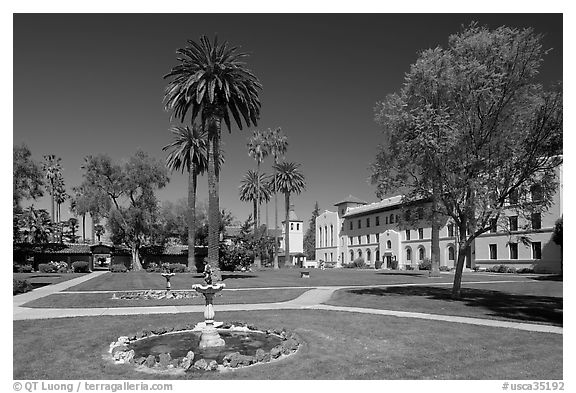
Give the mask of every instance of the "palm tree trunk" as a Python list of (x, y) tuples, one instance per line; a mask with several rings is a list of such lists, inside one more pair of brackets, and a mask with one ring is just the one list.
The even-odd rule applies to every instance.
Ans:
[(290, 257), (289, 236), (289, 227), (290, 229), (289, 220), (290, 198), (290, 194), (285, 192), (285, 240), (284, 238), (285, 244), (285, 265), (292, 262), (291, 261)]
[(218, 168), (215, 161), (218, 159), (219, 149), (220, 125), (221, 119), (215, 116), (211, 116), (209, 120), (208, 141), (208, 177), (209, 209), (208, 249), (208, 264), (210, 264), (214, 281), (220, 281), (219, 264), (219, 223), (220, 219), (219, 200), (219, 177)]
[(260, 214), (261, 216), (260, 205), (261, 201), (260, 200), (260, 176), (259, 178), (260, 172), (260, 164), (258, 161), (257, 166), (257, 193), (256, 197), (257, 201), (257, 214), (255, 218), (255, 228), (254, 232), (256, 235), (256, 229), (260, 227)]
[(192, 163), (189, 169), (188, 196), (188, 259), (187, 257), (188, 268), (191, 269), (196, 266), (195, 255), (195, 242), (196, 220), (195, 205), (197, 186), (197, 174), (196, 169), (194, 164)]
[[(275, 223), (274, 227), (275, 231), (274, 236), (274, 269), (279, 269), (278, 258), (278, 234), (277, 236), (278, 230), (278, 200), (277, 195), (276, 184), (274, 181), (274, 188), (275, 212)], [(276, 169), (274, 169), (274, 179), (276, 179)], [(277, 164), (277, 160), (275, 157), (275, 164)]]
[[(254, 250), (254, 262), (257, 270), (261, 268), (261, 257), (260, 252), (257, 248), (257, 250)], [(257, 202), (256, 198), (253, 202), (254, 215), (258, 214), (257, 213)], [(256, 241), (255, 237), (257, 232), (256, 228), (256, 224), (255, 222), (254, 234), (254, 238)]]
[(82, 229), (83, 239), (83, 243), (87, 242), (86, 241), (85, 226), (85, 222), (86, 214), (83, 214), (82, 217)]

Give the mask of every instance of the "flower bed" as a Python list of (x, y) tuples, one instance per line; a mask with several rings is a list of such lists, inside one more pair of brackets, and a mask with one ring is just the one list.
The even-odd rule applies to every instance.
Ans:
[(142, 300), (175, 299), (188, 299), (197, 297), (200, 295), (194, 291), (171, 291), (167, 292), (166, 290), (148, 290), (146, 291), (134, 291), (118, 293), (113, 293), (112, 299), (127, 300)]
[(147, 371), (160, 372), (177, 371), (181, 372), (190, 370), (209, 371), (222, 371), (250, 366), (259, 363), (266, 363), (289, 356), (297, 351), (300, 345), (300, 340), (295, 334), (286, 332), (285, 330), (273, 329), (259, 330), (255, 326), (240, 322), (222, 323), (218, 328), (218, 332), (251, 332), (275, 336), (281, 340), (280, 344), (273, 347), (270, 351), (266, 351), (261, 348), (257, 349), (254, 356), (244, 355), (238, 352), (231, 352), (225, 355), (221, 364), (214, 360), (208, 361), (202, 358), (195, 361), (195, 353), (189, 350), (185, 357), (172, 358), (170, 353), (162, 353), (157, 356), (152, 355), (135, 358), (135, 351), (129, 347), (139, 340), (151, 337), (183, 332), (199, 332), (202, 328), (202, 323), (194, 326), (188, 324), (183, 326), (139, 331), (136, 335), (119, 337), (117, 341), (110, 343), (109, 352), (116, 364), (132, 364), (139, 368), (144, 367)]

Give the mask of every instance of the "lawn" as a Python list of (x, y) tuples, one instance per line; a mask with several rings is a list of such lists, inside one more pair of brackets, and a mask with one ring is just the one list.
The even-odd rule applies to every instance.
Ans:
[[(240, 320), (262, 327), (283, 327), (298, 334), (304, 342), (298, 353), (281, 362), (259, 365), (225, 374), (192, 372), (177, 378), (194, 379), (400, 379), (516, 379), (540, 380), (562, 379), (562, 335), (431, 321), (339, 312), (303, 310), (284, 311), (232, 312), (218, 312), (218, 319), (226, 321)], [(111, 342), (121, 335), (132, 334), (141, 329), (195, 322), (189, 314), (164, 314), (115, 317), (83, 317), (13, 322), (14, 335), (13, 378), (32, 380), (69, 379), (164, 379), (173, 377), (136, 372), (130, 365), (114, 365), (102, 358)]]
[[(31, 301), (22, 305), (23, 307), (40, 308), (79, 308), (102, 307), (110, 308), (119, 307), (140, 307), (163, 306), (204, 305), (205, 301), (203, 296), (199, 294), (195, 297), (190, 299), (162, 299), (158, 300), (154, 299), (147, 300), (125, 299), (112, 299), (113, 293), (68, 293), (62, 292)], [(215, 305), (222, 304), (241, 304), (282, 302), (294, 299), (308, 290), (306, 289), (275, 289), (277, 290), (231, 291), (224, 291), (216, 295), (214, 301)]]
[(450, 315), (549, 324), (562, 327), (563, 321), (563, 311), (562, 282), (533, 279), (527, 282), (492, 284), (479, 284), (465, 283), (462, 288), (462, 300), (451, 300), (451, 286), (420, 286), (350, 289), (336, 291), (326, 304), (342, 306), (348, 306)]
[(58, 283), (72, 279), (80, 277), (85, 275), (87, 273), (47, 273), (36, 272), (32, 273), (13, 273), (13, 279), (27, 280), (35, 288)]
[[(402, 272), (365, 269), (331, 269), (323, 270), (310, 269), (310, 278), (300, 278), (300, 269), (282, 269), (280, 270), (266, 270), (242, 273), (238, 272), (230, 273), (223, 272), (223, 281), (228, 288), (300, 287), (335, 286), (374, 285), (410, 283), (446, 282), (450, 284), (453, 280), (453, 274), (442, 274), (440, 278), (429, 279), (427, 271)], [(136, 272), (128, 273), (109, 273), (70, 288), (67, 291), (97, 291), (151, 289), (165, 289), (166, 280), (158, 273)], [(202, 275), (194, 273), (185, 273), (174, 276), (171, 280), (172, 289), (190, 289), (192, 284), (203, 282)], [(511, 275), (493, 276), (477, 273), (465, 273), (463, 281), (524, 280), (528, 278), (520, 275)]]

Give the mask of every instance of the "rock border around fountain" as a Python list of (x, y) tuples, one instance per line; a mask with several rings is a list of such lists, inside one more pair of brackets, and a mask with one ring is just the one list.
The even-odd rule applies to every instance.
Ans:
[(131, 364), (146, 371), (164, 373), (168, 371), (185, 371), (189, 370), (212, 371), (227, 371), (282, 359), (296, 353), (300, 347), (301, 341), (295, 333), (289, 333), (284, 329), (268, 329), (262, 330), (257, 328), (253, 325), (242, 322), (221, 323), (215, 322), (216, 329), (222, 332), (232, 332), (236, 331), (255, 332), (279, 337), (282, 341), (268, 352), (258, 348), (254, 356), (244, 355), (238, 352), (231, 352), (224, 356), (223, 363), (219, 364), (213, 360), (209, 362), (204, 359), (193, 360), (195, 355), (191, 350), (183, 358), (172, 358), (170, 353), (162, 353), (157, 357), (152, 355), (136, 358), (134, 350), (130, 348), (130, 344), (146, 338), (189, 331), (201, 332), (203, 328), (203, 322), (195, 325), (188, 324), (177, 327), (150, 329), (144, 329), (131, 336), (121, 336), (116, 341), (111, 343), (108, 351), (115, 364)]

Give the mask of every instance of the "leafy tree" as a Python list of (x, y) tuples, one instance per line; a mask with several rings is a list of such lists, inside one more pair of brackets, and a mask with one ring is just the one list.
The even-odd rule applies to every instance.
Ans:
[(96, 224), (98, 225), (95, 225), (95, 234), (97, 238), (98, 242), (102, 241), (101, 240), (101, 236), (106, 232), (104, 226), (100, 224)]
[(219, 169), (216, 163), (220, 150), (221, 124), (223, 120), (227, 127), (231, 131), (230, 113), (238, 127), (257, 125), (261, 106), (258, 96), (262, 86), (254, 74), (247, 69), (243, 60), (248, 55), (237, 51), (237, 47), (229, 47), (227, 42), (219, 44), (216, 37), (212, 43), (206, 36), (202, 36), (199, 43), (189, 40), (186, 48), (178, 49), (179, 63), (163, 78), (170, 79), (164, 95), (165, 108), (183, 123), (187, 114), (191, 108), (191, 123), (200, 114), (202, 128), (208, 132), (208, 150), (209, 226), (208, 262), (211, 266), (215, 280), (219, 281), (218, 265), (219, 241), (218, 237), (220, 212), (218, 184), (219, 180)]
[(48, 193), (51, 195), (51, 218), (54, 223), (55, 221), (55, 203), (56, 189), (58, 184), (62, 177), (62, 173), (61, 158), (57, 157), (54, 155), (44, 155), (44, 163), (42, 164), (42, 168), (45, 177), (48, 183), (47, 188)]
[(301, 165), (291, 162), (282, 162), (273, 166), (276, 171), (276, 176), (272, 180), (274, 189), (275, 189), (283, 193), (285, 197), (285, 251), (285, 263), (289, 263), (290, 259), (289, 236), (289, 221), (290, 199), (290, 194), (300, 194), (305, 188), (305, 178), (298, 168)]
[(21, 238), (24, 242), (36, 244), (45, 244), (49, 242), (54, 230), (54, 225), (47, 211), (43, 209), (35, 209), (32, 205), (19, 215), (19, 223)]
[(563, 270), (563, 216), (556, 221), (555, 225), (552, 239), (555, 243), (559, 245), (561, 249), (561, 270)]
[(23, 199), (36, 199), (43, 196), (43, 174), (40, 165), (32, 159), (32, 155), (29, 149), (26, 145), (13, 146), (13, 208), (15, 213), (21, 212), (21, 208), (20, 204)]
[(199, 128), (196, 124), (192, 124), (192, 128), (186, 127), (173, 127), (172, 130), (174, 140), (171, 144), (164, 147), (163, 150), (168, 150), (169, 152), (166, 162), (166, 166), (171, 170), (179, 170), (188, 172), (188, 209), (186, 214), (188, 222), (188, 237), (187, 242), (189, 251), (188, 256), (188, 268), (196, 267), (195, 254), (196, 216), (196, 202), (197, 180), (198, 175), (204, 173), (207, 168), (207, 132)]
[[(283, 135), (280, 127), (273, 130), (269, 129), (266, 135), (270, 152), (274, 159), (274, 165), (279, 164), (279, 159), (283, 157), (286, 153), (288, 145), (287, 137)], [(277, 236), (278, 228), (278, 211), (277, 190), (275, 189), (271, 189), (274, 195), (275, 213), (275, 218), (274, 227), (275, 231), (274, 244), (274, 269), (279, 269), (278, 258), (278, 234)], [(274, 170), (273, 178), (276, 174), (276, 168)]]
[[(557, 87), (547, 91), (533, 81), (542, 61), (541, 37), (531, 30), (502, 27), (492, 30), (472, 24), (461, 32), (450, 37), (448, 49), (437, 48), (423, 51), (407, 75), (401, 93), (390, 95), (376, 107), (376, 118), (384, 130), (386, 139), (373, 166), (373, 180), (380, 194), (401, 185), (409, 189), (407, 195), (413, 200), (436, 197), (438, 213), (450, 218), (458, 228), (458, 254), (452, 296), (460, 298), (461, 280), (466, 251), (476, 237), (490, 230), (493, 225), (504, 218), (503, 212), (514, 207), (507, 204), (511, 195), (519, 193), (519, 202), (515, 208), (525, 214), (547, 209), (557, 188), (556, 167), (561, 163), (562, 127), (562, 91)], [(536, 185), (540, 188), (540, 200), (530, 200), (527, 190)]]
[(90, 194), (82, 187), (73, 187), (73, 195), (71, 196), (70, 209), (72, 213), (76, 216), (82, 216), (82, 242), (85, 243), (86, 241), (86, 214), (91, 213), (92, 207), (95, 203), (92, 199)]
[(167, 171), (164, 165), (159, 161), (150, 157), (142, 151), (137, 151), (123, 166), (116, 164), (106, 155), (88, 156), (83, 167), (85, 171), (82, 187), (89, 192), (99, 196), (99, 206), (95, 209), (101, 216), (106, 218), (112, 242), (116, 244), (125, 243), (131, 250), (134, 270), (141, 270), (142, 266), (140, 262), (140, 248), (144, 245), (155, 243), (156, 227), (158, 212), (158, 205), (154, 190), (162, 188), (168, 183)]
[(71, 218), (62, 224), (64, 224), (64, 228), (63, 235), (66, 239), (67, 242), (72, 243), (76, 243), (79, 237), (76, 233), (78, 229), (78, 220), (73, 217)]
[(309, 223), (308, 228), (304, 237), (304, 251), (306, 254), (308, 259), (312, 260), (315, 259), (316, 239), (316, 219), (320, 214), (320, 210), (318, 202), (316, 200)]

